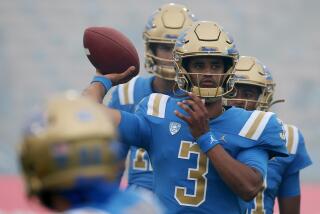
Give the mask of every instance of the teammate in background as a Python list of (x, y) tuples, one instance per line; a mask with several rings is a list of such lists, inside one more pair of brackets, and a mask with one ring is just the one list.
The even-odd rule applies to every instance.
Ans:
[[(168, 213), (243, 213), (246, 208), (240, 205), (239, 200), (252, 200), (263, 186), (263, 178), (266, 174), (268, 159), (274, 156), (287, 154), (284, 141), (281, 137), (283, 133), (282, 126), (273, 113), (266, 113), (258, 111), (251, 112), (237, 108), (224, 109), (222, 103), (222, 96), (233, 90), (232, 78), (235, 64), (238, 58), (238, 52), (232, 39), (215, 22), (203, 21), (194, 23), (192, 27), (180, 34), (176, 42), (174, 51), (175, 67), (178, 73), (176, 79), (180, 89), (188, 92), (189, 97), (180, 99), (157, 93), (152, 94), (141, 101), (138, 106), (135, 114), (108, 108), (104, 111), (112, 117), (119, 128), (119, 133), (122, 142), (146, 149), (149, 155), (154, 171), (154, 192), (167, 208)], [(110, 89), (110, 85), (117, 85), (120, 76), (128, 75), (132, 67), (120, 74), (110, 74), (104, 75), (104, 81), (93, 81), (83, 94), (95, 100), (103, 99), (97, 96), (104, 93)]]
[[(174, 44), (180, 32), (186, 28), (191, 26), (194, 20), (194, 15), (183, 5), (182, 5), (172, 3), (164, 5), (154, 12), (152, 16), (150, 17), (143, 33), (143, 38), (145, 41), (145, 66), (147, 71), (156, 75), (147, 78), (137, 77), (125, 84), (119, 85), (112, 94), (112, 98), (108, 106), (114, 108), (124, 111), (133, 112), (137, 104), (145, 97), (153, 93), (159, 93), (166, 94), (170, 96), (174, 96), (175, 73), (172, 54)], [(132, 146), (131, 145), (130, 150), (128, 174), (128, 183), (131, 188), (142, 187), (153, 191), (153, 174), (148, 154), (144, 149)]]
[[(253, 202), (249, 204), (249, 214), (272, 214), (275, 200), (277, 196), (280, 210), (280, 214), (296, 214), (300, 213), (300, 184), (299, 171), (308, 166), (312, 163), (306, 149), (303, 137), (301, 133), (295, 126), (286, 124), (284, 125), (287, 140), (286, 145), (289, 153), (289, 157), (278, 157), (274, 158), (269, 161), (266, 183), (264, 188), (258, 195)], [(251, 110), (259, 109), (267, 112), (273, 103), (273, 97), (275, 84), (272, 78), (270, 71), (255, 58), (253, 57), (244, 56), (240, 58), (236, 66), (235, 83), (235, 93), (233, 97), (226, 99), (226, 104)]]
[(29, 123), (24, 135), (24, 141), (21, 146), (20, 159), (29, 196), (36, 196), (44, 206), (58, 212), (67, 211), (73, 213), (162, 213), (161, 208), (149, 193), (141, 191), (137, 192), (133, 191), (118, 192), (119, 174), (124, 166), (123, 161), (118, 160), (119, 145), (116, 141), (116, 134), (114, 125), (106, 116), (101, 106), (83, 97), (78, 97), (69, 92), (66, 96), (58, 97), (51, 100), (43, 113)]

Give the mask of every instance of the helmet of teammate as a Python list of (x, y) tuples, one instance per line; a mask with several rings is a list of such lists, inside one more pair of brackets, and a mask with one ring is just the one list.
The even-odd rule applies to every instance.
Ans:
[[(156, 75), (164, 79), (171, 80), (175, 80), (175, 72), (172, 59), (166, 59), (156, 56), (154, 48), (156, 44), (171, 44), (173, 47), (180, 32), (188, 27), (190, 27), (195, 20), (195, 18), (188, 8), (183, 5), (172, 3), (164, 5), (154, 12), (152, 16), (150, 17), (146, 26), (143, 33), (143, 38), (145, 42), (145, 66), (147, 71)], [(168, 63), (172, 63), (172, 65), (168, 65)]]
[(69, 93), (65, 95), (56, 97), (49, 101), (43, 113), (29, 122), (24, 133), (24, 139), (20, 149), (20, 160), (29, 195), (37, 195), (42, 191), (59, 190), (72, 189), (79, 179), (103, 178), (108, 183), (113, 183), (118, 182), (119, 177), (118, 173), (122, 167), (117, 159), (117, 148), (118, 143), (114, 142), (116, 135), (114, 124), (107, 118), (102, 107), (88, 99)]
[(271, 73), (268, 68), (264, 65), (257, 59), (255, 57), (247, 56), (241, 56), (235, 68), (235, 74), (234, 78), (235, 86), (242, 84), (255, 86), (261, 88), (261, 93), (257, 100), (242, 99), (238, 99), (231, 97), (226, 97), (225, 102), (227, 106), (229, 101), (243, 101), (245, 104), (244, 108), (246, 108), (249, 102), (256, 103), (256, 109), (264, 111), (268, 110), (272, 104), (273, 97), (275, 85)]
[[(232, 91), (233, 87), (232, 78), (234, 74), (234, 68), (239, 56), (238, 50), (237, 50), (232, 38), (216, 23), (211, 21), (200, 21), (193, 24), (193, 26), (181, 33), (175, 45), (174, 54), (176, 73), (176, 80), (178, 85), (181, 90), (193, 93), (209, 101), (222, 96)], [(187, 72), (185, 63), (188, 58), (197, 56), (215, 56), (220, 57), (223, 59), (225, 71), (223, 74), (208, 74), (211, 75), (217, 75), (220, 81), (217, 87), (213, 88), (201, 88), (198, 81), (193, 83), (189, 75), (197, 75), (199, 80), (199, 74)]]

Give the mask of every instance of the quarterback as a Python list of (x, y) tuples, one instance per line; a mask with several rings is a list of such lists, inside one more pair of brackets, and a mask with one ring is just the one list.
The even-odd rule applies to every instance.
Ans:
[[(243, 213), (245, 209), (240, 202), (241, 199), (247, 201), (252, 200), (263, 186), (263, 178), (266, 174), (268, 159), (274, 156), (287, 155), (283, 134), (282, 126), (273, 113), (257, 111), (251, 112), (237, 108), (223, 108), (222, 96), (233, 90), (232, 79), (234, 68), (239, 55), (233, 40), (217, 23), (208, 21), (195, 22), (190, 28), (180, 34), (175, 44), (174, 53), (174, 60), (176, 72), (176, 80), (180, 89), (188, 93), (188, 98), (173, 98), (163, 94), (154, 93), (142, 100), (137, 107), (135, 114), (117, 110), (105, 108), (106, 113), (112, 116), (119, 129), (120, 140), (126, 144), (144, 148), (148, 152), (154, 172), (154, 192), (166, 207), (168, 213)], [(103, 81), (94, 81), (83, 94), (95, 100), (102, 100), (98, 96), (109, 90), (111, 85), (116, 85), (119, 80), (134, 68), (130, 67), (123, 74), (106, 74)]]
[[(270, 160), (268, 164), (268, 170), (265, 184), (263, 189), (252, 202), (248, 204), (249, 209), (248, 213), (253, 214), (272, 214), (276, 197), (278, 197), (279, 206), (280, 210), (280, 214), (296, 214), (300, 213), (300, 184), (299, 171), (308, 166), (312, 163), (306, 149), (303, 136), (296, 126), (286, 124), (284, 125), (286, 136), (286, 145), (289, 153), (289, 157), (277, 157)], [(232, 105), (251, 110), (259, 109), (263, 111), (268, 111), (272, 104), (274, 104), (273, 99), (275, 84), (271, 75), (270, 71), (255, 58), (247, 56), (242, 56), (236, 66), (235, 81), (235, 92), (232, 97), (226, 98), (226, 105)]]
[[(129, 112), (133, 112), (138, 103), (145, 97), (153, 93), (159, 93), (166, 94), (170, 96), (174, 96), (174, 91), (175, 80), (174, 82), (175, 73), (172, 53), (175, 41), (182, 30), (191, 26), (194, 20), (194, 15), (190, 13), (189, 9), (182, 5), (171, 3), (163, 6), (153, 13), (148, 22), (143, 33), (143, 37), (145, 41), (145, 64), (146, 70), (155, 75), (147, 78), (141, 77), (137, 77), (128, 82), (128, 83), (117, 86), (112, 95), (112, 99), (108, 105), (110, 107)], [(131, 146), (130, 150), (128, 174), (128, 183), (130, 187), (142, 187), (153, 191), (153, 175), (148, 153), (142, 148)]]

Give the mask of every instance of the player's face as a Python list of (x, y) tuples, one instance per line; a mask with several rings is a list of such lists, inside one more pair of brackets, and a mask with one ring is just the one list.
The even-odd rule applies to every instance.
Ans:
[[(157, 44), (156, 48), (155, 49), (155, 54), (157, 57), (169, 60), (172, 60), (173, 58), (173, 51), (174, 45), (172, 44)], [(156, 60), (156, 64), (161, 65), (173, 66), (173, 62)]]
[(203, 88), (219, 87), (218, 86), (222, 83), (224, 79), (224, 75), (220, 75), (224, 73), (224, 65), (223, 61), (220, 57), (204, 56), (200, 56), (198, 57), (194, 57), (190, 58), (190, 60), (187, 66), (187, 71), (190, 73), (198, 73), (196, 74), (190, 74), (191, 81), (196, 85), (198, 85)]
[[(261, 91), (259, 87), (250, 85), (241, 84), (237, 84), (235, 85), (236, 93), (234, 99), (240, 99), (238, 100), (230, 100), (228, 103), (228, 105), (234, 106), (242, 108), (249, 110), (255, 110), (257, 106), (257, 101), (260, 95)], [(248, 101), (251, 100), (253, 101)]]

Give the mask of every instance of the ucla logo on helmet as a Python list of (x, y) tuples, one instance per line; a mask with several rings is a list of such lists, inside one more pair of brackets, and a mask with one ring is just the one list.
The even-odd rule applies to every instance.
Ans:
[(181, 32), (176, 41), (175, 46), (178, 47), (182, 47), (185, 43), (186, 42), (185, 38), (187, 34), (185, 29), (183, 32)]
[(177, 39), (178, 36), (174, 34), (167, 34), (166, 33), (165, 38), (170, 39), (175, 39), (173, 40)]
[(263, 68), (266, 76), (266, 79), (272, 81), (273, 79), (270, 71), (268, 67), (264, 65), (263, 64)]
[(231, 55), (239, 55), (239, 53), (235, 45), (232, 46), (232, 47), (227, 50), (227, 53)]
[(152, 14), (149, 18), (145, 27), (147, 29), (145, 30), (149, 30), (155, 27), (154, 22), (154, 17), (156, 14), (156, 12)]
[(200, 51), (202, 52), (206, 52), (211, 53), (217, 52), (217, 49), (212, 47), (200, 47)]

